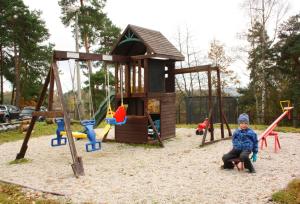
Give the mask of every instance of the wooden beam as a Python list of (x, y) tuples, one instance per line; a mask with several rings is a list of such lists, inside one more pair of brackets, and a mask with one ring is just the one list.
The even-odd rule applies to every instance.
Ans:
[(221, 138), (224, 138), (224, 127), (223, 114), (222, 116), (223, 110), (223, 106), (221, 92), (221, 84), (220, 73), (220, 69), (217, 69), (217, 97), (219, 104), (218, 103), (219, 107), (219, 114), (221, 125)]
[[(202, 144), (201, 142), (200, 147), (204, 146), (206, 143), (205, 143), (208, 130), (209, 125), (206, 125), (206, 126), (203, 137), (202, 138)], [(209, 112), (208, 121), (210, 122), (212, 117), (213, 109), (212, 107)], [(213, 131), (213, 129), (210, 130)]]
[(180, 57), (181, 56), (175, 56), (160, 54), (150, 54), (146, 55), (142, 55), (130, 56), (132, 60), (147, 59), (158, 59), (165, 60), (180, 61), (184, 61), (184, 56)]
[(63, 114), (64, 116), (65, 128), (67, 135), (70, 152), (72, 157), (73, 163), (71, 166), (73, 170), (75, 176), (78, 177), (84, 175), (84, 170), (81, 157), (78, 156), (76, 148), (72, 134), (70, 124), (70, 118), (68, 113), (67, 112), (67, 106), (65, 101), (63, 95), (59, 74), (58, 68), (56, 63), (54, 60), (54, 64), (53, 62), (52, 67), (55, 79), (58, 94), (62, 107)]
[[(29, 140), (33, 129), (36, 121), (37, 120), (37, 116), (33, 116), (30, 123), (29, 128), (28, 128), (25, 136), (19, 153), (17, 154), (16, 159), (16, 160), (24, 158), (25, 155), (28, 147), (28, 142)], [(45, 98), (47, 90), (50, 81), (51, 69), (52, 69), (51, 67), (46, 78), (42, 91), (40, 95), (40, 97), (35, 109), (36, 111), (39, 110)]]
[(146, 112), (146, 116), (147, 114), (148, 119), (153, 130), (156, 134), (157, 136), (157, 138), (161, 147), (164, 147), (164, 145), (161, 139), (161, 138), (160, 134), (155, 126), (153, 121), (149, 113), (148, 112), (147, 110)]
[(174, 72), (176, 74), (183, 74), (187, 73), (202, 72), (213, 71), (217, 71), (218, 68), (217, 67), (213, 67), (210, 65), (203, 65), (201, 66), (191, 67), (187, 68), (175, 69)]
[(81, 61), (98, 61), (115, 62), (128, 62), (130, 61), (130, 57), (118, 55), (108, 55), (89, 53), (84, 53), (68, 51), (61, 51), (55, 50), (53, 54), (53, 59), (56, 61), (66, 60), (73, 59)]
[[(208, 70), (207, 74), (208, 76), (208, 106), (209, 110), (213, 110), (214, 106), (213, 108), (214, 103), (213, 105), (212, 94), (212, 89), (211, 74), (211, 70)], [(211, 137), (210, 140), (213, 141), (214, 139), (214, 133), (213, 116), (211, 113), (211, 116), (209, 120), (210, 125), (211, 129), (210, 133)]]
[(125, 68), (125, 78), (124, 76), (125, 80), (125, 92), (124, 97), (129, 97), (130, 95), (130, 67), (129, 63), (126, 63)]
[(229, 136), (232, 136), (232, 133), (230, 128), (226, 117), (224, 113), (225, 112), (222, 112), (222, 116), (228, 131)]
[(52, 118), (59, 117), (63, 117), (63, 115), (64, 115), (62, 111), (36, 111), (32, 113), (32, 116), (42, 116)]
[(136, 92), (136, 61), (133, 61), (132, 66), (133, 64), (133, 80), (132, 78), (133, 82), (132, 93), (135, 94)]
[(48, 109), (50, 112), (53, 108), (53, 104), (54, 88), (54, 75), (52, 69), (49, 70), (51, 70), (50, 79), (50, 86), (49, 90), (48, 103)]
[(144, 93), (148, 93), (149, 87), (149, 70), (148, 63), (148, 59), (144, 59)]
[(139, 60), (138, 61), (138, 91), (140, 94), (142, 90), (141, 89), (141, 83), (142, 85), (141, 80), (141, 74), (142, 76), (141, 71), (141, 65), (142, 67), (141, 63), (141, 59)]
[[(118, 73), (119, 69), (119, 63), (115, 63), (115, 94), (117, 95), (119, 92), (118, 85), (119, 81), (119, 77)], [(108, 88), (110, 88), (109, 86)]]

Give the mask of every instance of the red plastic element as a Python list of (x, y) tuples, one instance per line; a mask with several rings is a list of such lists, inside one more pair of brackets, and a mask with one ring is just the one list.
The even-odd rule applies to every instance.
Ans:
[(126, 110), (124, 106), (119, 106), (117, 110), (116, 110), (114, 115), (113, 116), (116, 120), (116, 122), (123, 122), (125, 120), (126, 114)]
[(200, 132), (199, 133), (204, 131), (202, 130), (206, 130), (205, 129), (208, 124), (208, 128), (210, 128), (210, 126), (208, 118), (207, 118), (201, 123), (199, 123), (197, 128), (196, 132)]
[[(278, 133), (274, 131), (273, 131), (267, 136), (274, 136), (274, 151), (277, 153), (280, 148), (281, 150), (281, 146), (279, 140)], [(261, 148), (262, 150), (264, 146), (267, 147), (267, 142), (266, 137), (263, 137), (261, 143)]]
[(266, 138), (269, 136), (274, 136), (275, 142), (275, 152), (277, 152), (279, 148), (281, 148), (279, 141), (278, 134), (278, 133), (273, 131), (277, 126), (280, 121), (286, 116), (290, 117), (290, 111), (294, 108), (292, 107), (288, 107), (284, 108), (285, 111), (265, 130), (261, 135), (260, 140), (261, 140), (261, 144), (260, 148), (263, 149), (264, 146), (267, 147), (267, 143)]

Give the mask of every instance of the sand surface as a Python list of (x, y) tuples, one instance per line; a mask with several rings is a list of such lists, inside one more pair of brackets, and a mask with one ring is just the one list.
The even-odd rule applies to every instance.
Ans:
[(21, 146), (21, 141), (7, 143), (0, 145), (0, 179), (48, 191), (63, 193), (75, 203), (89, 202), (98, 203), (224, 203), (269, 203), (272, 193), (286, 186), (286, 184), (294, 178), (300, 178), (300, 134), (280, 133), (280, 140), (282, 148), (278, 153), (274, 153), (273, 138), (268, 138), (269, 146), (258, 154), (258, 161), (254, 164), (257, 174), (251, 174), (235, 170), (220, 170), (222, 162), (221, 157), (231, 149), (231, 140), (222, 141), (202, 148), (198, 147), (201, 141), (201, 136), (196, 136), (193, 129), (177, 128), (176, 137), (165, 142), (165, 148), (150, 148), (146, 146), (137, 146), (115, 143), (102, 143), (102, 151), (90, 153), (85, 152), (85, 140), (75, 141), (79, 156), (82, 156), (86, 175), (77, 179), (73, 175), (71, 167), (71, 159), (68, 146), (50, 147), (51, 136), (30, 139), (26, 158), (33, 160), (29, 163), (14, 165), (7, 164), (14, 159)]

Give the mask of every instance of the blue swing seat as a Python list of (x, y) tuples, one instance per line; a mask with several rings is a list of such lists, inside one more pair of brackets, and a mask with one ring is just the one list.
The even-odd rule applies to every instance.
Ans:
[(113, 125), (124, 125), (127, 121), (127, 116), (126, 116), (123, 121), (120, 122), (116, 122), (116, 118), (107, 118), (105, 119), (108, 124)]

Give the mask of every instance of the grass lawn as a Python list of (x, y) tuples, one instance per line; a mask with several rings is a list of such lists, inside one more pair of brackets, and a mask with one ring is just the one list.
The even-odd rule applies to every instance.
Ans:
[(300, 179), (295, 179), (291, 181), (286, 188), (277, 192), (272, 195), (272, 200), (278, 203), (285, 204), (300, 204)]
[(24, 193), (19, 186), (9, 184), (1, 183), (0, 184), (0, 203), (3, 204), (34, 204), (32, 203), (39, 204), (57, 204), (61, 203), (61, 202), (50, 199), (39, 198), (42, 196), (35, 196), (33, 195), (29, 196)]
[[(55, 124), (48, 124), (45, 122), (36, 122), (34, 127), (34, 131), (32, 133), (31, 137), (36, 137), (48, 135), (55, 135), (56, 133), (57, 125)], [(24, 139), (26, 132), (22, 134), (20, 130), (14, 130), (12, 131), (0, 132), (0, 144), (13, 141), (20, 140)], [(74, 121), (73, 123), (72, 121), (71, 127), (72, 131), (80, 131), (84, 130), (84, 126), (80, 125), (79, 121)], [(105, 126), (105, 122), (103, 122), (97, 127), (101, 128)]]
[[(300, 133), (300, 128), (289, 127), (279, 126), (275, 128), (275, 131), (282, 132)], [(196, 129), (198, 124), (176, 124), (176, 127), (179, 128), (191, 128)], [(263, 130), (267, 129), (268, 125), (262, 125), (250, 124), (250, 127), (255, 130)], [(235, 129), (239, 126), (236, 124), (229, 124), (229, 125), (231, 129)], [(214, 127), (219, 128), (220, 126), (220, 124), (214, 124)], [(225, 128), (226, 128), (225, 124), (224, 127)]]
[[(34, 128), (34, 130), (31, 136), (34, 137), (36, 137), (48, 135), (54, 135), (56, 131), (57, 125), (55, 124), (47, 124), (44, 122), (36, 122)], [(12, 131), (0, 132), (0, 144), (7, 142), (9, 142), (23, 139), (26, 133), (23, 133), (19, 130), (14, 130)], [(76, 123), (75, 123), (71, 125), (72, 130), (76, 131), (80, 131), (84, 129), (83, 128), (80, 124)]]

